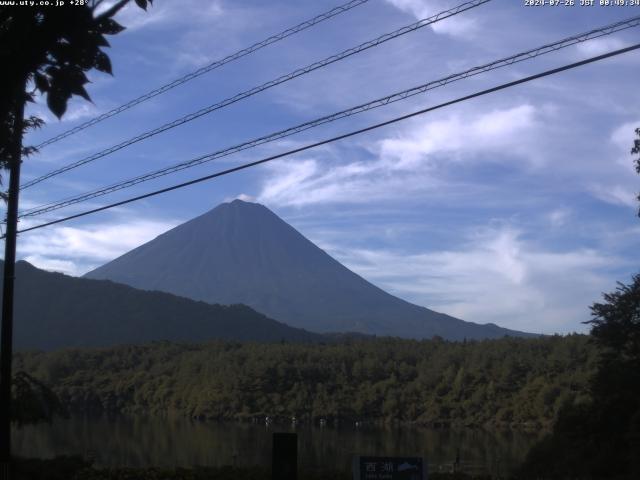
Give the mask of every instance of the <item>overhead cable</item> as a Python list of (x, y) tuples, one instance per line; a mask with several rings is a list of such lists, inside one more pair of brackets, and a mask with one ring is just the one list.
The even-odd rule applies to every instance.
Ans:
[(100, 207), (20, 230), (18, 233), (24, 233), (85, 216), (165, 193), (253, 167), (288, 156), (364, 133), (439, 109), (522, 84), (535, 80), (626, 53), (640, 48), (640, 43), (613, 51), (577, 62), (559, 67), (503, 84), (462, 97), (398, 117), (360, 129), (343, 134), (318, 142), (310, 144), (259, 160), (247, 163), (208, 175), (175, 185)]
[(372, 48), (398, 37), (438, 22), (488, 2), (492, 0), (471, 0), (450, 9), (378, 37), (306, 66), (225, 99), (131, 138), (82, 159), (76, 161), (54, 170), (25, 183), (20, 188), (24, 190), (45, 180), (99, 159), (139, 142), (189, 122), (274, 87)]
[(202, 75), (257, 51), (269, 45), (273, 44), (293, 35), (303, 31), (322, 22), (368, 2), (370, 0), (352, 0), (272, 36), (209, 64), (142, 95), (128, 102), (44, 141), (35, 147), (39, 149), (68, 137), (118, 114), (194, 79)]
[(38, 206), (20, 213), (19, 218), (36, 216), (101, 196), (151, 180), (224, 157), (264, 144), (285, 138), (309, 129), (403, 100), (469, 77), (531, 59), (567, 47), (622, 30), (640, 25), (640, 15), (632, 18), (599, 28), (552, 43), (479, 66), (399, 92), (344, 110), (325, 116), (227, 148), (144, 174), (88, 192)]

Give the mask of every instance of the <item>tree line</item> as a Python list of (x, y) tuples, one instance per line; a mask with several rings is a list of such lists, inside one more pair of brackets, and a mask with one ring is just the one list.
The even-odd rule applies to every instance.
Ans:
[(52, 388), (62, 403), (72, 412), (178, 414), (194, 418), (245, 421), (266, 418), (312, 422), (328, 421), (407, 422), (435, 426), (550, 426), (563, 405), (588, 402), (587, 380), (595, 368), (597, 354), (586, 335), (570, 335), (523, 339), (509, 338), (482, 341), (450, 342), (437, 339), (424, 341), (382, 338), (326, 344), (246, 343), (216, 341), (204, 344), (181, 344), (165, 342), (97, 349), (68, 349), (52, 352), (27, 352), (16, 355), (16, 366)]

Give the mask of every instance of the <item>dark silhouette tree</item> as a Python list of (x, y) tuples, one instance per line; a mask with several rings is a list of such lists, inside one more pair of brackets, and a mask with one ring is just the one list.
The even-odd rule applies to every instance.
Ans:
[(12, 396), (12, 419), (18, 425), (23, 425), (44, 422), (50, 422), (56, 414), (65, 417), (69, 414), (56, 394), (46, 385), (25, 372), (22, 371), (15, 374), (13, 381)]
[[(592, 325), (591, 333), (594, 338), (603, 349), (603, 365), (614, 361), (618, 366), (626, 365), (640, 367), (640, 274), (634, 276), (630, 286), (619, 283), (616, 292), (604, 294), (605, 303), (596, 303), (591, 307), (593, 319), (588, 322)], [(638, 374), (640, 374), (640, 368), (637, 368)]]
[(599, 446), (597, 457), (603, 463), (596, 466), (603, 476), (617, 472), (618, 476), (640, 477), (640, 395), (640, 275), (635, 275), (629, 285), (619, 284), (615, 292), (604, 294), (604, 302), (595, 304), (591, 307), (593, 319), (589, 322), (592, 326), (591, 334), (601, 350), (599, 367), (591, 382), (591, 392), (593, 399), (593, 405), (589, 412), (594, 425), (593, 442)]
[[(633, 155), (638, 155), (638, 157), (634, 160), (636, 171), (640, 175), (640, 128), (636, 128), (635, 131), (637, 137), (634, 141), (633, 148), (632, 146), (631, 153)], [(640, 201), (640, 192), (637, 197), (638, 201)], [(637, 215), (640, 216), (640, 208)]]
[[(104, 0), (96, 0), (85, 4), (64, 7), (44, 6), (0, 6), (0, 61), (4, 71), (0, 81), (0, 165), (6, 168), (16, 155), (15, 144), (26, 128), (41, 125), (41, 120), (31, 117), (22, 122), (17, 109), (23, 109), (26, 102), (32, 101), (36, 91), (46, 95), (48, 108), (59, 118), (65, 113), (68, 99), (74, 94), (91, 101), (85, 86), (89, 81), (85, 73), (93, 69), (112, 74), (111, 61), (103, 48), (110, 46), (105, 36), (114, 35), (125, 29), (112, 17), (131, 1), (120, 0), (100, 14), (95, 13)], [(140, 7), (145, 9), (153, 0), (135, 0)]]
[[(75, 95), (91, 100), (85, 86), (89, 81), (85, 73), (93, 69), (112, 74), (111, 63), (103, 48), (110, 46), (105, 36), (114, 35), (125, 29), (112, 18), (131, 0), (119, 0), (99, 13), (98, 10), (105, 0), (86, 0), (73, 5), (69, 2), (66, 6), (43, 5), (38, 2), (34, 5), (0, 6), (0, 64), (2, 71), (0, 78), (0, 167), (7, 169), (10, 177), (8, 193), (1, 195), (7, 202), (1, 339), (0, 378), (0, 478), (10, 478), (11, 364), (12, 356), (13, 304), (13, 282), (15, 271), (15, 259), (20, 168), (22, 157), (35, 152), (33, 147), (22, 147), (25, 130), (42, 126), (42, 120), (36, 117), (24, 118), (25, 103), (33, 101), (36, 92), (46, 95), (48, 108), (59, 118), (65, 113), (68, 100)], [(144, 9), (154, 0), (134, 0), (138, 6)]]

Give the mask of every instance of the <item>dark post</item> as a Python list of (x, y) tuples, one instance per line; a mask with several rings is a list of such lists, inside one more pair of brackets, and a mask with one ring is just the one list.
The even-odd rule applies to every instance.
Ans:
[(272, 480), (297, 480), (297, 433), (273, 433), (273, 439), (272, 462)]
[(24, 110), (24, 88), (13, 97), (16, 104), (13, 131), (13, 140), (8, 167), (10, 176), (7, 206), (7, 223), (5, 237), (4, 277), (2, 304), (2, 315), (0, 335), (0, 479), (5, 480), (11, 479), (11, 400), (13, 319), (13, 308), (18, 205)]

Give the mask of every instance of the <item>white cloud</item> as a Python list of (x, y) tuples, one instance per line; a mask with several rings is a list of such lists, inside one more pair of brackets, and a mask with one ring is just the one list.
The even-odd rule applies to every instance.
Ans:
[(67, 105), (67, 109), (64, 115), (59, 119), (52, 114), (48, 107), (45, 95), (36, 95), (34, 103), (27, 104), (26, 115), (34, 115), (45, 121), (45, 127), (48, 125), (53, 125), (65, 122), (71, 122), (96, 117), (102, 112), (96, 105), (78, 96), (72, 96)]
[(66, 112), (61, 119), (61, 121), (75, 121), (84, 119), (91, 118), (98, 116), (101, 112), (93, 103), (90, 103), (83, 99), (82, 98), (82, 103), (75, 103), (77, 102), (70, 103)]
[(533, 106), (526, 104), (512, 108), (497, 110), (471, 117), (453, 114), (444, 120), (425, 122), (398, 135), (394, 138), (388, 138), (378, 143), (381, 157), (386, 159), (393, 169), (413, 169), (426, 161), (435, 154), (452, 153), (457, 155), (448, 157), (447, 161), (474, 158), (478, 153), (507, 151), (515, 155), (528, 155), (530, 151), (528, 142), (523, 140), (524, 134), (528, 133), (527, 138), (537, 125), (537, 111)]
[(18, 257), (26, 260), (40, 268), (58, 271), (69, 274), (79, 275), (101, 264), (105, 263), (150, 240), (179, 223), (175, 221), (155, 220), (142, 220), (136, 221), (86, 225), (81, 227), (53, 226), (45, 229), (32, 231), (21, 235), (18, 245)]
[(571, 209), (565, 208), (559, 208), (550, 212), (547, 216), (548, 221), (552, 227), (561, 227), (565, 225), (571, 216), (572, 212)]
[(634, 132), (636, 128), (640, 127), (640, 118), (638, 120), (624, 123), (613, 129), (608, 139), (613, 148), (607, 150), (606, 156), (598, 159), (598, 163), (601, 167), (597, 180), (593, 181), (593, 175), (586, 183), (586, 189), (591, 195), (604, 202), (614, 205), (625, 207), (637, 208), (637, 174), (635, 170), (634, 157), (630, 153), (635, 136)]
[(626, 42), (616, 37), (602, 37), (578, 44), (576, 47), (579, 52), (587, 56), (596, 56), (615, 50), (624, 48), (630, 45)]
[(614, 205), (636, 208), (637, 207), (636, 192), (630, 188), (620, 185), (611, 185), (593, 184), (590, 189), (592, 194), (597, 198), (607, 203)]
[(588, 305), (600, 299), (601, 292), (611, 288), (614, 282), (606, 270), (620, 263), (619, 259), (588, 249), (579, 249), (568, 251), (554, 251), (538, 247), (523, 239), (521, 232), (507, 226), (489, 228), (470, 234), (459, 248), (418, 254), (406, 254), (398, 251), (327, 248), (340, 260), (359, 274), (394, 293), (416, 303), (466, 320), (483, 323), (493, 322), (505, 327), (535, 332), (553, 333), (585, 330), (581, 322), (589, 319)]
[[(465, 12), (457, 16), (446, 19), (431, 26), (434, 32), (448, 35), (456, 37), (473, 37), (477, 32), (481, 30), (478, 20), (467, 15), (473, 15), (472, 12)], [(418, 20), (430, 17), (451, 7), (451, 3), (440, 0), (387, 0), (387, 2), (404, 12), (413, 16)]]
[(187, 25), (194, 22), (200, 23), (204, 23), (220, 16), (223, 12), (221, 2), (217, 0), (210, 0), (206, 2), (199, 0), (182, 0), (178, 1), (157, 1), (148, 7), (146, 12), (141, 10), (133, 1), (119, 12), (116, 17), (118, 22), (124, 26), (129, 30), (138, 30), (144, 28), (159, 26), (164, 26), (167, 24), (183, 24)]
[(223, 201), (227, 203), (237, 199), (240, 200), (247, 202), (256, 202), (255, 196), (254, 198), (253, 196), (243, 193), (240, 194), (235, 196), (227, 197)]
[(377, 201), (392, 199), (400, 194), (405, 196), (429, 189), (433, 191), (437, 181), (419, 172), (410, 173), (405, 171), (389, 175), (388, 168), (380, 161), (361, 161), (338, 165), (316, 159), (307, 159), (299, 161), (293, 160), (271, 165), (270, 174), (266, 179), (258, 196), (258, 201), (271, 205), (278, 206), (287, 205), (300, 207), (306, 205), (341, 202), (362, 204)]
[(456, 162), (469, 161), (483, 155), (493, 161), (499, 158), (513, 161), (519, 156), (526, 158), (533, 163), (539, 163), (537, 157), (531, 155), (531, 144), (536, 142), (536, 130), (539, 125), (536, 108), (526, 104), (511, 108), (491, 111), (483, 114), (453, 114), (438, 120), (414, 122), (407, 128), (374, 144), (369, 150), (374, 157), (369, 160), (342, 161), (326, 156), (272, 163), (258, 198), (261, 202), (274, 205), (302, 205), (339, 202), (362, 203), (378, 200), (387, 200), (425, 192), (440, 195), (456, 195), (453, 184), (439, 179), (438, 173)]
[(625, 123), (616, 128), (610, 136), (610, 140), (619, 150), (619, 156), (616, 162), (619, 164), (629, 172), (635, 174), (635, 170), (633, 158), (630, 154), (630, 151), (633, 145), (633, 140), (638, 137), (634, 136), (635, 129), (640, 128), (640, 118), (635, 121)]
[(242, 39), (250, 32), (259, 31), (265, 22), (279, 18), (278, 12), (264, 6), (250, 5), (242, 5), (237, 2), (224, 2), (220, 0), (158, 0), (145, 12), (141, 10), (132, 2), (117, 15), (117, 20), (132, 34), (144, 30), (155, 30), (154, 34), (171, 35), (178, 34), (168, 43), (155, 45), (155, 53), (163, 52), (168, 71), (172, 75), (177, 75), (187, 70), (202, 67), (239, 49), (249, 45)]
[(61, 260), (40, 255), (29, 255), (22, 258), (22, 259), (39, 268), (45, 270), (58, 272), (70, 275), (76, 275), (79, 273), (75, 262), (70, 260)]

